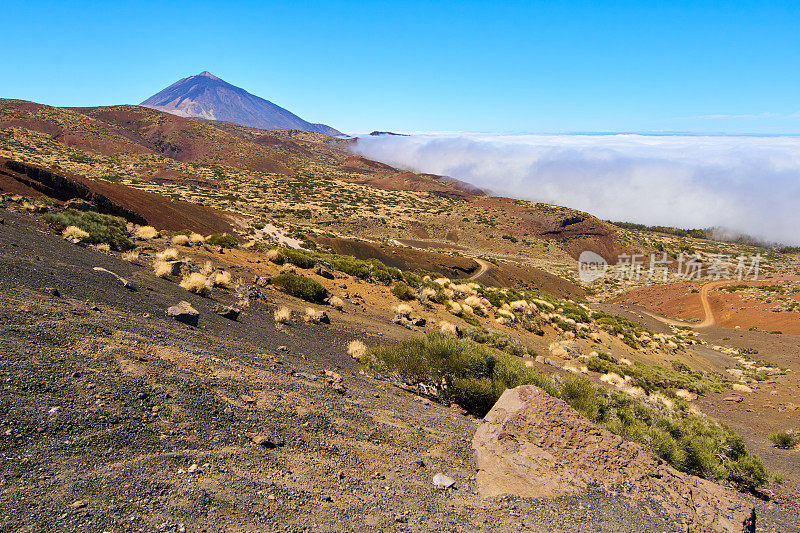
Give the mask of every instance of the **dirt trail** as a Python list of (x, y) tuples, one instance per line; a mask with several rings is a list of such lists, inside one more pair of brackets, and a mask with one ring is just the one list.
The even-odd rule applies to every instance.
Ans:
[(663, 323), (674, 326), (687, 326), (696, 329), (712, 327), (716, 324), (712, 309), (708, 299), (708, 295), (711, 289), (733, 283), (738, 280), (719, 280), (707, 283), (702, 286), (699, 294), (704, 313), (704, 318), (702, 322), (698, 323), (692, 323), (684, 321), (671, 319), (649, 311), (641, 310), (641, 312)]
[(491, 268), (489, 263), (481, 259), (475, 258), (471, 258), (478, 264), (480, 268), (476, 273), (469, 277), (470, 280), (477, 280), (486, 274)]

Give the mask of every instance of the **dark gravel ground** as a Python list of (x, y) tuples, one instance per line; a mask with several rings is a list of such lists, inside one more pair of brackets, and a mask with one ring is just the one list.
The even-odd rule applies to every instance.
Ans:
[[(641, 507), (594, 489), (579, 497), (538, 500), (511, 498), (482, 501), (476, 493), (471, 439), (478, 422), (449, 407), (420, 403), (414, 396), (358, 373), (355, 363), (346, 355), (346, 344), (358, 335), (344, 326), (297, 323), (278, 329), (271, 312), (288, 297), (267, 291), (234, 322), (213, 314), (213, 304), (233, 302), (234, 294), (215, 289), (212, 300), (187, 293), (172, 281), (155, 278), (147, 268), (126, 263), (115, 256), (66, 243), (31, 216), (2, 209), (0, 233), (0, 531), (207, 531), (211, 532), (300, 531), (679, 531), (657, 509)], [(163, 311), (183, 299), (201, 312), (198, 328), (174, 322)], [(761, 505), (770, 531), (794, 531), (780, 510)], [(456, 489), (435, 490), (430, 478), (440, 471), (456, 479)], [(325, 383), (324, 370), (340, 372), (348, 392), (341, 394)], [(131, 293), (109, 274), (92, 270), (97, 265), (131, 280), (139, 289)], [(254, 435), (268, 438), (266, 445), (253, 444)]]

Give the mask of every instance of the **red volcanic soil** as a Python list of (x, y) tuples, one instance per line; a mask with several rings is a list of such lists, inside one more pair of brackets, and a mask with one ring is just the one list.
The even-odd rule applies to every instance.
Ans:
[[(745, 285), (753, 289), (728, 292), (722, 286), (713, 288), (708, 295), (708, 301), (718, 327), (747, 329), (754, 328), (763, 331), (779, 331), (789, 334), (800, 334), (800, 313), (796, 311), (776, 311), (783, 297), (800, 302), (800, 292), (796, 288), (792, 293), (792, 287), (800, 287), (800, 277), (795, 276), (776, 277), (755, 281), (731, 281), (730, 284)], [(705, 317), (699, 292), (690, 292), (694, 289), (699, 291), (704, 282), (685, 282), (634, 289), (614, 299), (614, 303), (639, 304), (653, 311), (668, 317), (686, 320), (701, 320)], [(778, 295), (758, 290), (758, 287), (779, 284), (788, 288), (787, 295)]]
[(590, 215), (560, 208), (545, 206), (536, 206), (507, 198), (486, 196), (476, 198), (474, 202), (475, 208), (501, 209), (506, 220), (500, 221), (504, 232), (521, 239), (527, 235), (547, 240), (558, 240), (569, 255), (577, 260), (582, 251), (590, 250), (602, 256), (609, 262), (616, 263), (618, 256), (624, 253), (631, 253), (618, 241), (618, 233), (614, 227)]
[(80, 198), (96, 204), (100, 211), (124, 217), (131, 221), (150, 224), (159, 229), (173, 230), (178, 231), (187, 229), (206, 234), (210, 233), (231, 232), (233, 228), (230, 216), (216, 209), (176, 200), (157, 194), (101, 180), (94, 180), (61, 171), (57, 172), (34, 165), (12, 161), (4, 158), (0, 158), (0, 191), (35, 197), (45, 195), (63, 201), (72, 198)]

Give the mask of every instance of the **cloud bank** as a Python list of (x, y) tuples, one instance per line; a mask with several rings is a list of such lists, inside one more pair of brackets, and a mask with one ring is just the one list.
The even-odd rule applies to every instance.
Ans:
[(507, 135), (472, 134), (424, 134), (404, 137), (394, 136), (361, 137), (353, 148), (356, 153), (400, 168), (449, 176), (472, 184), (498, 195), (562, 205), (589, 212), (604, 219), (689, 228), (724, 227), (770, 240), (793, 244), (800, 244), (800, 137), (659, 136), (643, 135)]

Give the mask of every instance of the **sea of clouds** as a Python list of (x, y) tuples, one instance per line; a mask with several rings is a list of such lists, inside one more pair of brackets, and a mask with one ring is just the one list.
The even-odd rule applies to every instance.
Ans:
[(585, 211), (604, 219), (691, 228), (723, 227), (769, 240), (792, 244), (800, 244), (800, 136), (704, 136), (616, 134), (590, 135), (518, 135), (443, 133), (405, 136), (361, 136), (353, 148), (356, 153), (400, 168), (449, 176), (469, 183), (494, 194), (561, 205)]

